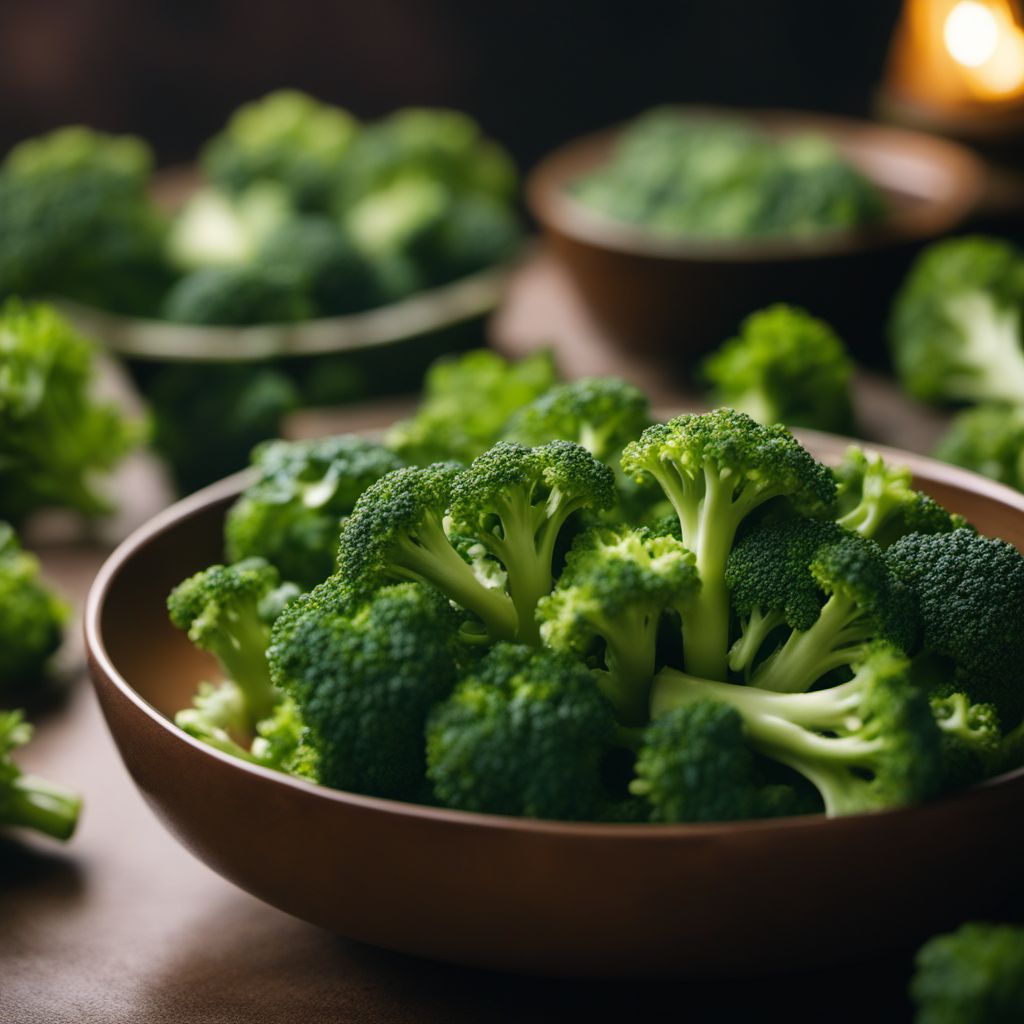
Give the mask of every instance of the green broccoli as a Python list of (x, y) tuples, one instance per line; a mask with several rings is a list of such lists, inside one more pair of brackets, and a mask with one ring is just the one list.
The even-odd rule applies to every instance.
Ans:
[(838, 485), (838, 524), (887, 547), (907, 533), (944, 533), (965, 525), (963, 517), (951, 514), (930, 496), (912, 487), (912, 475), (907, 467), (888, 463), (877, 453), (851, 446), (835, 471)]
[(662, 613), (691, 599), (700, 586), (692, 555), (677, 539), (621, 527), (589, 529), (576, 538), (554, 592), (539, 601), (537, 609), (542, 640), (553, 649), (568, 651), (596, 666), (599, 687), (612, 704), (622, 725), (643, 726), (649, 719), (649, 693), (656, 666), (656, 648)]
[(47, 134), (25, 140), (12, 148), (4, 160), (3, 171), (15, 178), (27, 179), (70, 172), (96, 172), (128, 189), (141, 193), (147, 186), (153, 167), (153, 156), (147, 142), (130, 134), (117, 136), (95, 131), (84, 126), (73, 125), (59, 128)]
[(233, 561), (260, 555), (276, 566), (282, 576), (308, 589), (327, 578), (334, 569), (342, 518), (350, 513), (360, 495), (376, 480), (402, 465), (401, 460), (387, 449), (355, 434), (292, 442), (276, 440), (263, 443), (254, 450), (251, 461), (258, 474), (228, 512), (225, 524), (226, 555)]
[(732, 706), (741, 715), (750, 746), (755, 751), (800, 773), (819, 790), (829, 817), (908, 804), (928, 798), (938, 791), (942, 779), (941, 734), (924, 693), (911, 682), (908, 660), (893, 648), (880, 644), (869, 650), (850, 681), (811, 693), (775, 693), (755, 687), (706, 680), (667, 668), (656, 676), (652, 692), (652, 714), (656, 718), (677, 707), (709, 700)]
[(573, 513), (583, 509), (599, 510), (610, 507), (615, 501), (614, 474), (579, 444), (558, 440), (533, 448), (502, 440), (475, 459), (468, 469), (454, 478), (450, 511), (454, 533), (475, 536), (506, 571), (508, 589), (518, 620), (516, 639), (535, 645), (539, 640), (539, 628), (536, 618), (537, 603), (552, 590), (555, 546), (563, 527)]
[[(832, 522), (797, 518), (766, 523), (750, 531), (734, 548), (728, 559), (725, 580), (741, 625), (741, 635), (729, 653), (729, 666), (756, 686), (777, 692), (803, 692), (835, 670), (857, 664), (872, 641), (883, 638), (904, 651), (911, 651), (917, 636), (916, 610), (908, 589), (890, 571), (881, 548), (875, 542), (851, 533)], [(787, 627), (776, 650), (770, 647), (782, 627)]]
[(1015, 1024), (1024, 1018), (1024, 929), (1012, 925), (970, 922), (953, 932), (933, 937), (920, 948), (915, 959), (916, 970), (908, 992), (917, 1007), (916, 1024)]
[(598, 691), (587, 668), (567, 654), (499, 643), (432, 713), (427, 724), (427, 771), (436, 799), (444, 806), (478, 812), (556, 819), (586, 819), (595, 815), (606, 797), (601, 777), (601, 761), (618, 736), (612, 707)]
[(943, 240), (927, 248), (917, 259), (896, 298), (890, 322), (890, 337), (894, 362), (906, 388), (917, 398), (938, 401), (1001, 401), (1024, 405), (1024, 339), (1021, 332), (1024, 309), (1024, 254), (1008, 243), (981, 235)]
[(439, 228), (449, 209), (452, 195), (444, 183), (425, 176), (408, 174), (364, 196), (346, 212), (343, 222), (345, 230), (359, 250), (369, 258), (403, 256), (409, 258), (418, 268), (418, 263), (412, 255), (415, 245)]
[(25, 721), (21, 710), (0, 711), (0, 826), (12, 826), (32, 829), (60, 840), (68, 840), (76, 828), (82, 804), (81, 798), (74, 792), (40, 777), (22, 772), (12, 759), (10, 752), (30, 741), (33, 727)]
[(937, 695), (965, 692), (973, 703), (994, 704), (1005, 727), (1014, 728), (1024, 717), (1024, 691), (1020, 669), (1024, 656), (1024, 556), (1014, 546), (1004, 541), (981, 536), (965, 527), (948, 533), (930, 535), (910, 534), (900, 539), (885, 553), (893, 574), (909, 588), (919, 605), (925, 651), (945, 661), (948, 669), (935, 673)]
[[(487, 349), (478, 349), (455, 358), (447, 357), (433, 364), (425, 376), (423, 401), (413, 418), (394, 424), (385, 442), (407, 462), (420, 465), (449, 460), (469, 462), (500, 439), (506, 422), (515, 411), (536, 399), (556, 383), (556, 372), (550, 353), (541, 351), (512, 364)], [(553, 439), (544, 437), (539, 443)]]
[(849, 432), (854, 422), (850, 383), (854, 367), (841, 341), (828, 324), (795, 307), (779, 303), (751, 315), (742, 323), (739, 335), (727, 341), (702, 364), (702, 374), (711, 386), (711, 396), (715, 404), (732, 407), (765, 424), (776, 423), (836, 432)]
[(366, 603), (351, 604), (339, 578), (333, 577), (287, 607), (275, 624), (269, 657), (275, 682), (296, 702), (316, 754), (318, 780), (327, 786), (396, 799), (419, 800), (426, 798), (424, 724), (432, 705), (448, 696), (456, 682), (463, 653), (458, 636), (460, 617), (439, 593), (420, 584), (406, 583), (382, 588)]
[(646, 474), (654, 478), (670, 500), (680, 520), (682, 541), (696, 554), (696, 564), (702, 583), (700, 593), (683, 617), (686, 670), (709, 678), (726, 679), (729, 626), (729, 597), (725, 583), (725, 566), (738, 528), (755, 509), (772, 499), (785, 498), (799, 511), (817, 515), (831, 511), (835, 495), (835, 482), (831, 471), (820, 464), (780, 425), (764, 426), (742, 413), (724, 409), (701, 415), (687, 415), (647, 428), (638, 440), (627, 445), (621, 463), (626, 472), (639, 479)]
[(15, 689), (39, 679), (47, 662), (60, 646), (69, 609), (41, 582), (37, 558), (22, 550), (13, 528), (7, 523), (0, 520), (0, 693)]
[(335, 184), (360, 130), (352, 116), (340, 108), (323, 103), (297, 90), (282, 89), (240, 107), (234, 113), (223, 130), (206, 144), (201, 155), (202, 165), (209, 178), (223, 189), (238, 193), (256, 182), (274, 182), (284, 186), (293, 202), (301, 209), (327, 210)]
[(0, 310), (0, 516), (18, 524), (39, 507), (68, 507), (91, 517), (110, 511), (110, 503), (95, 490), (93, 481), (98, 472), (112, 469), (142, 438), (142, 426), (127, 419), (116, 406), (93, 399), (95, 348), (51, 308), (9, 299)]
[(935, 457), (977, 472), (1024, 492), (1024, 405), (1013, 405), (1002, 403), (987, 403), (958, 413), (935, 451)]
[(942, 791), (947, 792), (979, 782), (1000, 772), (1005, 754), (1005, 742), (1001, 731), (998, 711), (993, 704), (972, 704), (966, 693), (952, 693), (945, 696), (931, 696), (931, 705), (933, 713), (942, 733), (942, 758), (944, 769)]
[(289, 272), (255, 266), (237, 267), (224, 266), (199, 269), (181, 277), (165, 297), (161, 312), (163, 318), (175, 323), (222, 326), (235, 326), (290, 323), (311, 318), (313, 314), (313, 307), (300, 279)]

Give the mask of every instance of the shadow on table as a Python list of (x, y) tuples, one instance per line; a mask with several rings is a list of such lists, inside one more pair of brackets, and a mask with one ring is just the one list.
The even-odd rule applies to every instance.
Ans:
[(0, 840), (0, 912), (7, 900), (16, 897), (20, 899), (33, 898), (33, 890), (38, 889), (47, 904), (65, 904), (80, 897), (84, 892), (85, 878), (83, 869), (73, 856), (62, 849), (50, 849), (31, 839), (22, 840), (11, 836), (2, 836)]

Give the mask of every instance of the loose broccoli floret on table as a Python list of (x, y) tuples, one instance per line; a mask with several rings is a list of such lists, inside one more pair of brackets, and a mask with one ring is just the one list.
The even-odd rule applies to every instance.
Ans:
[(436, 799), (445, 806), (471, 811), (554, 819), (586, 819), (596, 814), (605, 797), (600, 770), (602, 758), (618, 737), (612, 706), (601, 696), (588, 669), (570, 655), (500, 643), (432, 714), (427, 725), (428, 772)]
[(1024, 492), (1024, 405), (1017, 406), (1004, 403), (987, 403), (958, 413), (936, 449), (935, 457), (977, 472)]
[(254, 266), (212, 266), (191, 272), (179, 279), (166, 295), (162, 308), (162, 318), (175, 323), (218, 326), (235, 326), (290, 323), (310, 318), (312, 306), (301, 279), (284, 271)]
[(594, 668), (600, 688), (612, 704), (622, 725), (643, 726), (649, 720), (649, 693), (656, 666), (656, 649), (661, 618), (668, 609), (684, 605), (700, 588), (692, 554), (677, 539), (624, 528), (591, 528), (576, 538), (554, 592), (540, 601), (537, 609), (542, 639), (551, 648), (571, 652)]
[(935, 936), (923, 945), (916, 955), (916, 970), (910, 985), (910, 995), (917, 1007), (916, 1024), (1015, 1024), (1024, 1018), (1024, 929), (1011, 925), (971, 922), (951, 933)]
[(234, 562), (252, 556), (261, 556), (276, 566), (283, 577), (308, 589), (327, 578), (334, 568), (343, 518), (351, 512), (359, 496), (375, 481), (401, 466), (401, 460), (387, 448), (354, 434), (292, 442), (277, 440), (261, 444), (254, 452), (251, 460), (259, 475), (229, 510), (225, 524), (225, 540), (228, 557)]
[(684, 543), (694, 552), (702, 584), (700, 594), (683, 618), (686, 671), (712, 678), (726, 679), (729, 641), (729, 597), (724, 578), (726, 562), (739, 527), (754, 510), (772, 499), (785, 498), (796, 510), (820, 516), (832, 510), (836, 486), (831, 471), (814, 460), (781, 425), (762, 426), (745, 414), (725, 409), (702, 415), (684, 415), (664, 424), (653, 425), (624, 449), (622, 468), (639, 479), (648, 474), (658, 482), (678, 514)]
[(68, 840), (75, 830), (83, 801), (76, 793), (40, 777), (22, 772), (12, 759), (12, 751), (28, 742), (32, 735), (32, 726), (24, 720), (22, 711), (0, 711), (0, 825), (32, 829), (61, 840)]
[(796, 307), (778, 304), (753, 314), (742, 323), (739, 335), (727, 341), (702, 364), (703, 375), (710, 384), (713, 403), (734, 408), (765, 424), (776, 423), (836, 432), (848, 432), (853, 424), (851, 381), (853, 366), (840, 339), (827, 323)]
[(394, 799), (419, 800), (426, 798), (424, 722), (432, 706), (452, 692), (464, 654), (458, 635), (461, 618), (439, 593), (421, 584), (406, 583), (383, 588), (364, 604), (350, 604), (337, 576), (292, 603), (275, 623), (270, 658), (274, 680), (296, 703), (315, 753), (317, 778), (326, 785)]
[(38, 559), (22, 550), (12, 526), (0, 520), (0, 693), (35, 682), (41, 677), (47, 662), (60, 646), (68, 613), (67, 607), (41, 580)]
[(751, 749), (800, 773), (820, 791), (827, 815), (834, 816), (915, 803), (937, 793), (942, 783), (941, 735), (924, 692), (911, 682), (908, 660), (894, 649), (882, 644), (869, 651), (849, 682), (808, 693), (774, 693), (756, 687), (711, 681), (664, 668), (655, 678), (652, 694), (652, 713), (656, 719), (675, 708), (705, 701), (716, 701), (735, 709), (741, 716)]
[(1021, 330), (1024, 311), (1024, 254), (1009, 243), (980, 235), (945, 240), (928, 247), (914, 264), (895, 301), (890, 324), (890, 337), (895, 364), (906, 388), (917, 398), (942, 401), (1001, 401), (1024, 404), (1024, 337)]
[(95, 348), (50, 307), (11, 299), (0, 308), (0, 516), (18, 523), (39, 507), (68, 507), (91, 517), (110, 511), (110, 502), (96, 490), (95, 477), (115, 466), (141, 439), (144, 430), (113, 405), (93, 398)]

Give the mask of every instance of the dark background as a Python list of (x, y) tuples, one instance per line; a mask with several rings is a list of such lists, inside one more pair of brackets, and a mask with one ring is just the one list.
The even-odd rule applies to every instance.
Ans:
[(678, 0), (674, 3), (635, 2), (605, 5), (589, 0), (471, 3), (452, 0), (268, 0), (0, 0), (0, 147), (61, 124), (80, 122), (112, 131), (135, 131), (150, 140), (163, 164), (189, 159), (238, 104), (280, 86), (295, 86), (370, 118), (411, 103), (454, 106), (476, 115), (488, 132), (506, 143), (524, 168), (571, 135), (619, 120), (661, 101), (703, 101), (867, 114), (883, 68), (886, 45), (900, 6), (897, 0), (867, 0), (840, 4), (826, 0)]

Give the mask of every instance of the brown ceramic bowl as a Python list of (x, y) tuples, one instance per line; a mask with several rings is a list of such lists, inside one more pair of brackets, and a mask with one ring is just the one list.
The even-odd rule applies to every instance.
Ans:
[(825, 136), (884, 192), (889, 212), (882, 223), (869, 229), (824, 234), (803, 239), (704, 240), (660, 235), (596, 212), (574, 198), (568, 187), (608, 161), (623, 126), (576, 139), (545, 158), (530, 174), (525, 189), (527, 204), (583, 300), (612, 339), (628, 349), (658, 352), (683, 365), (730, 335), (745, 314), (777, 300), (798, 303), (835, 324), (856, 354), (875, 354), (886, 308), (915, 247), (959, 227), (979, 201), (986, 179), (983, 164), (966, 148), (922, 133), (841, 118), (783, 111), (747, 111), (694, 107), (682, 109), (690, 116), (717, 118), (741, 115), (775, 135), (811, 132)]
[[(184, 576), (220, 558), (223, 514), (246, 480), (240, 474), (176, 504), (127, 540), (108, 560), (92, 588), (86, 614), (86, 635), (92, 675), (104, 714), (127, 768), (153, 809), (186, 847), (215, 870), (250, 893), (301, 918), (373, 945), (457, 963), (547, 975), (629, 977), (722, 973), (750, 974), (848, 959), (915, 940), (969, 917), (996, 914), (1014, 892), (1024, 831), (1024, 770), (1013, 772), (959, 795), (912, 808), (831, 820), (820, 817), (696, 826), (641, 826), (544, 822), (441, 810), (329, 790), (232, 759), (183, 734), (170, 719), (212, 667), (167, 620), (164, 595)], [(899, 451), (922, 487), (984, 530), (1024, 546), (1024, 496), (974, 475)], [(807, 434), (804, 438), (820, 457), (835, 459), (846, 444), (841, 439)]]

